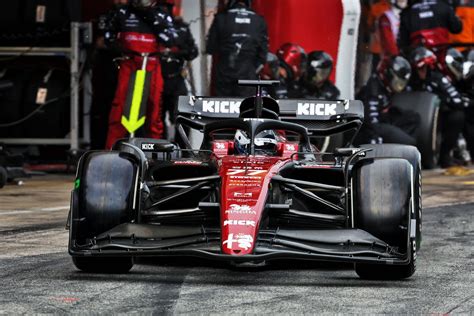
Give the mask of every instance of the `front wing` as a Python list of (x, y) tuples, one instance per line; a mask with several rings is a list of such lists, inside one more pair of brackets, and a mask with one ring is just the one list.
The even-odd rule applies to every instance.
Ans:
[(254, 262), (284, 259), (292, 259), (364, 263), (405, 265), (409, 263), (410, 253), (410, 246), (407, 253), (400, 253), (394, 248), (379, 239), (360, 229), (301, 230), (261, 230), (256, 241), (253, 255), (226, 255), (221, 250), (221, 238), (219, 229), (199, 227), (159, 226), (147, 224), (122, 224), (98, 236), (87, 244), (83, 245), (76, 244), (75, 240), (70, 240), (69, 253), (74, 256), (188, 256), (214, 260), (237, 262)]

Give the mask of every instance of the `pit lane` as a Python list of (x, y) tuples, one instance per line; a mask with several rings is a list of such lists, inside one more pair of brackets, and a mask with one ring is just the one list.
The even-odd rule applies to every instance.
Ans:
[(442, 176), (440, 170), (425, 172), (423, 197), (424, 209), (423, 245), (418, 255), (418, 269), (413, 278), (401, 281), (378, 282), (360, 280), (350, 266), (344, 265), (284, 262), (257, 269), (236, 269), (225, 265), (186, 259), (162, 260), (141, 260), (128, 275), (98, 275), (82, 273), (75, 269), (67, 252), (67, 233), (64, 228), (73, 180), (71, 176), (55, 176), (37, 177), (26, 181), (23, 186), (8, 186), (0, 191), (0, 276), (2, 283), (0, 290), (0, 313), (132, 313), (185, 313), (189, 314), (228, 313), (288, 313), (292, 314), (313, 313), (422, 313), (437, 314), (474, 312), (473, 266), (474, 252), (474, 193), (474, 175), (460, 177)]

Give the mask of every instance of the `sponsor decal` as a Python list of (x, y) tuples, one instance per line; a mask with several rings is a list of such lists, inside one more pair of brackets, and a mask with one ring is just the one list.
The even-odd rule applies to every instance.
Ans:
[(239, 198), (252, 198), (253, 195), (254, 194), (250, 192), (248, 193), (235, 192), (234, 195), (234, 197)]
[(262, 178), (263, 177), (255, 176), (230, 176), (231, 179), (236, 180), (261, 180)]
[(296, 151), (296, 146), (293, 144), (285, 144), (285, 151)]
[(173, 163), (177, 165), (202, 165), (203, 163), (199, 161), (174, 161)]
[(249, 214), (256, 215), (256, 211), (253, 211), (250, 206), (246, 205), (232, 204), (230, 205), (230, 209), (226, 210), (225, 213), (230, 214)]
[(230, 183), (250, 183), (259, 184), (262, 182), (259, 180), (251, 180), (246, 179), (242, 180), (230, 180)]
[(430, 18), (434, 16), (434, 13), (431, 11), (427, 11), (425, 12), (421, 12), (420, 11), (419, 16), (421, 19)]
[(130, 35), (126, 35), (125, 39), (128, 41), (138, 41), (142, 42), (155, 43), (156, 41), (155, 39), (146, 37), (144, 36)]
[(337, 106), (337, 104), (333, 103), (298, 103), (297, 111), (297, 115), (306, 116), (328, 116), (335, 115), (337, 114), (336, 110)]
[[(234, 203), (242, 203), (255, 202), (259, 200), (255, 199), (241, 198), (228, 198), (227, 201)], [(250, 213), (252, 214), (256, 214), (256, 212), (254, 211)]]
[(232, 187), (238, 186), (239, 187), (261, 187), (261, 186), (260, 182), (259, 184), (249, 183), (230, 183), (229, 186)]
[(255, 221), (247, 220), (225, 220), (224, 222), (224, 226), (249, 226), (256, 227), (256, 225)]
[(215, 148), (218, 149), (226, 149), (226, 144), (222, 143), (215, 143)]
[(314, 165), (304, 165), (300, 166), (300, 168), (307, 169), (328, 169), (333, 168), (333, 165), (320, 165), (316, 164)]
[(239, 114), (240, 110), (240, 106), (241, 102), (239, 101), (209, 101), (203, 100), (203, 109), (202, 109), (204, 113), (212, 113), (235, 114)]
[(239, 175), (252, 176), (256, 176), (262, 174), (264, 174), (268, 172), (267, 170), (258, 170), (240, 169), (229, 169), (227, 173), (228, 176), (235, 176)]
[(240, 24), (249, 24), (251, 23), (251, 19), (249, 18), (236, 18), (235, 21), (235, 23)]
[(155, 144), (147, 143), (142, 143), (141, 145), (141, 149), (145, 151), (154, 151), (155, 147), (154, 149)]
[(229, 146), (227, 142), (214, 142), (213, 145), (213, 152), (217, 155), (227, 155), (228, 153), (228, 148)]
[(239, 234), (235, 235), (235, 237), (233, 233), (229, 234), (227, 240), (223, 241), (223, 246), (227, 246), (227, 249), (233, 249), (234, 244), (237, 244), (237, 247), (241, 249), (247, 250), (251, 248), (253, 243), (253, 238), (251, 235)]

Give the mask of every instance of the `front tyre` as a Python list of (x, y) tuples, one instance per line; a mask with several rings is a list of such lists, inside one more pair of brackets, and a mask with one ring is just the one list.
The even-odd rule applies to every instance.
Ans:
[(413, 184), (413, 170), (411, 164), (406, 159), (386, 158), (374, 160), (368, 159), (355, 166), (354, 209), (354, 226), (365, 231), (382, 240), (399, 252), (409, 254), (407, 265), (365, 264), (355, 263), (355, 271), (362, 279), (387, 280), (402, 279), (410, 277), (415, 272), (416, 262), (416, 250), (415, 239), (410, 237), (410, 212), (412, 208)]
[(416, 221), (416, 239), (417, 251), (420, 249), (422, 240), (422, 188), (421, 155), (417, 148), (413, 146), (394, 144), (369, 144), (367, 145), (362, 145), (361, 148), (369, 148), (373, 150), (367, 153), (367, 157), (372, 158), (400, 158), (408, 160), (413, 167), (414, 179), (414, 204), (415, 214), (414, 218)]
[(121, 224), (132, 222), (136, 215), (134, 208), (136, 198), (136, 191), (138, 175), (138, 169), (137, 164), (129, 154), (116, 152), (91, 152), (81, 159), (75, 188), (72, 195), (72, 218), (70, 232), (70, 252), (73, 257), (73, 263), (79, 269), (86, 272), (105, 273), (125, 273), (133, 267), (133, 257), (99, 257), (78, 255), (77, 251), (87, 250), (94, 242), (95, 238)]

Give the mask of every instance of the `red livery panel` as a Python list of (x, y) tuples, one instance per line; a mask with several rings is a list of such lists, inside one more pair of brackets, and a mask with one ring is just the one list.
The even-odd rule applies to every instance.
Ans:
[(252, 156), (226, 156), (221, 160), (220, 174), (222, 181), (221, 211), (222, 245), (222, 251), (227, 254), (238, 255), (252, 254), (260, 222), (267, 197), (269, 184), (272, 178), (289, 160), (278, 157)]

